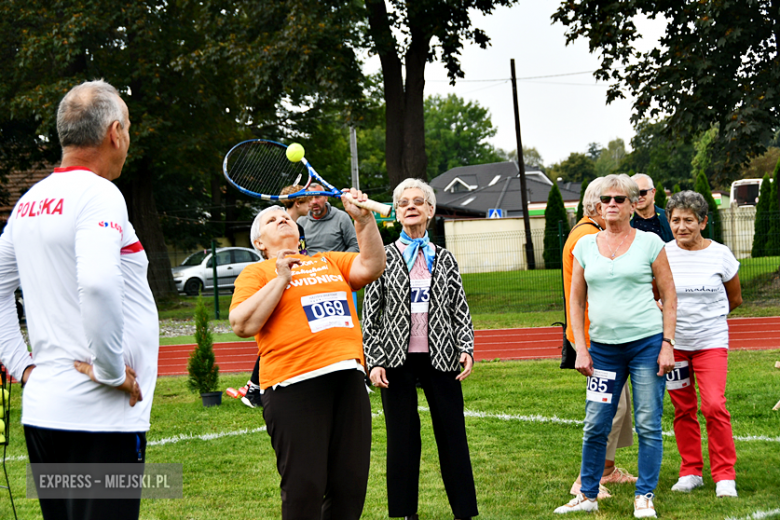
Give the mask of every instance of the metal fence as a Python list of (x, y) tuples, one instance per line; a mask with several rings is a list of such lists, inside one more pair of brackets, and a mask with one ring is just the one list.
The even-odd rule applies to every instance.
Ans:
[[(545, 266), (543, 259), (544, 230), (532, 231), (536, 269), (528, 271), (525, 256), (525, 236), (523, 231), (448, 236), (444, 245), (454, 253), (458, 261), (469, 303), (473, 314), (479, 314), (555, 310), (563, 308), (562, 269)], [(739, 274), (742, 286), (743, 298), (746, 302), (780, 304), (780, 277), (777, 272), (780, 265), (780, 250), (773, 256), (751, 258), (755, 225), (755, 212), (753, 208), (740, 208), (735, 210), (721, 210), (720, 215), (723, 228), (723, 241), (732, 251), (740, 262)], [(554, 258), (560, 258), (565, 236), (556, 235)], [(772, 217), (769, 221), (777, 221), (776, 232), (780, 232), (780, 217)], [(709, 237), (714, 228), (710, 226), (702, 232), (705, 237)]]

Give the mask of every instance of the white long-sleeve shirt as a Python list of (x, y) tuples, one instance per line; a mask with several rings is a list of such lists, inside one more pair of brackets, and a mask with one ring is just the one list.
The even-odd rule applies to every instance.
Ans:
[[(34, 368), (23, 392), (22, 424), (61, 430), (147, 432), (156, 379), (159, 342), (157, 310), (146, 277), (148, 259), (128, 219), (125, 199), (113, 183), (81, 167), (55, 169), (54, 173), (31, 188), (17, 203), (0, 238), (0, 358), (15, 378), (20, 379), (25, 368), (31, 363), (16, 320), (13, 292), (20, 284), (23, 291)], [(125, 380), (125, 364), (135, 369), (143, 397), (134, 407), (129, 407), (129, 394), (113, 388)], [(75, 360), (93, 363), (95, 376), (102, 384), (95, 383), (72, 367)]]

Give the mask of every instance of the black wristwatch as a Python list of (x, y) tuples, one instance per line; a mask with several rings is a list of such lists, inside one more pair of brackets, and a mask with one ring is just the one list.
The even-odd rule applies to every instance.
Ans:
[(667, 338), (663, 338), (664, 343), (665, 342), (668, 342), (674, 348), (676, 343), (674, 339)]

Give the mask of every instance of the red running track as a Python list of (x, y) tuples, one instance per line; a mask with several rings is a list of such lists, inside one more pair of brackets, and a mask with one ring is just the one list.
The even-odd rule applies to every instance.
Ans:
[[(540, 327), (536, 328), (486, 330), (475, 331), (475, 357), (477, 361), (499, 359), (504, 360), (551, 359), (560, 357), (562, 333), (561, 327)], [(730, 348), (738, 350), (763, 350), (780, 348), (780, 317), (729, 319)], [(216, 361), (222, 373), (241, 372), (251, 372), (257, 356), (257, 348), (254, 341), (214, 343)], [(159, 376), (187, 374), (187, 358), (196, 345), (161, 346), (159, 358)]]

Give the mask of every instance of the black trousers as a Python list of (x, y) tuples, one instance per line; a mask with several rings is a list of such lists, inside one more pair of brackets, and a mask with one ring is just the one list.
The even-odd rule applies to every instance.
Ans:
[(437, 445), (442, 476), (451, 508), (456, 518), (472, 517), (478, 515), (475, 487), (466, 434), (461, 383), (455, 379), (459, 372), (443, 372), (432, 368), (429, 354), (413, 353), (408, 355), (406, 363), (402, 367), (386, 369), (389, 388), (381, 390), (387, 433), (387, 480), (389, 517), (409, 516), (417, 513), (421, 443), (416, 380), (420, 382), (429, 405), (434, 433)]
[(371, 433), (371, 410), (362, 372), (355, 370), (343, 370), (275, 389), (267, 388), (262, 395), (263, 414), (277, 459), (277, 468), (281, 478), (282, 520), (358, 520), (362, 513), (367, 487), (370, 457)]
[[(115, 432), (89, 432), (58, 430), (34, 427), (25, 425), (24, 430), (30, 463), (139, 463), (139, 473), (143, 475), (143, 465), (145, 461), (146, 436), (144, 432), (133, 433)], [(139, 493), (138, 499), (41, 499), (39, 502), (44, 520), (137, 520), (139, 516), (141, 498)]]
[(260, 356), (258, 356), (251, 375), (250, 380), (253, 384), (259, 386), (259, 366)]

